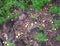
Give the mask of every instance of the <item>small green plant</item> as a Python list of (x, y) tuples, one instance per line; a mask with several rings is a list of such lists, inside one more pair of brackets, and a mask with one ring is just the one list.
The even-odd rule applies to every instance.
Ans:
[(40, 31), (44, 29), (43, 26), (39, 26), (39, 29)]
[(40, 33), (42, 34), (38, 34), (35, 36), (35, 40), (40, 41), (47, 41), (48, 39), (47, 40), (47, 35), (45, 34)]
[(60, 20), (54, 20), (54, 24), (52, 26), (52, 30), (58, 29), (58, 28), (60, 25)]
[(54, 24), (52, 26), (52, 30), (54, 30), (58, 29), (58, 26)]
[(5, 42), (7, 42), (8, 45), (6, 46), (17, 46), (13, 43), (11, 43), (7, 38)]
[(58, 13), (57, 13), (60, 17), (60, 7), (58, 7)]
[(58, 8), (55, 6), (54, 6), (50, 8), (49, 13), (50, 11), (53, 15), (54, 14), (58, 13)]
[(33, 19), (37, 19), (38, 16), (36, 15), (31, 15), (30, 17)]
[(60, 17), (60, 7), (54, 6), (52, 6), (49, 10), (50, 13), (54, 14), (58, 14)]
[(42, 1), (38, 0), (31, 0), (33, 4), (34, 9), (41, 12), (42, 11), (42, 7), (51, 2), (51, 0), (40, 0)]
[(15, 16), (16, 14), (15, 18), (18, 18), (19, 14), (19, 11), (18, 10), (14, 10)]
[(56, 40), (60, 41), (60, 35), (56, 37)]
[(3, 17), (0, 17), (0, 25), (6, 21), (7, 20)]

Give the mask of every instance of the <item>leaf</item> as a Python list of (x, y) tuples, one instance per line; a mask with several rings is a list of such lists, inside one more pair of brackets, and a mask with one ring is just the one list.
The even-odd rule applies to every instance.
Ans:
[(39, 30), (43, 30), (44, 29), (43, 26), (39, 26)]
[(35, 36), (35, 40), (40, 41), (47, 41), (48, 40), (46, 36), (46, 34), (44, 34), (40, 33), (42, 34), (38, 34)]
[(0, 6), (4, 5), (3, 4), (1, 0), (0, 1)]
[(57, 25), (53, 25), (52, 28), (52, 30), (58, 29), (58, 26)]
[(0, 25), (4, 23), (6, 20), (4, 17), (0, 17)]
[(32, 20), (33, 19), (37, 19), (38, 16), (36, 15), (31, 15)]
[(57, 10), (58, 8), (54, 6), (55, 7), (51, 7), (49, 11), (50, 12), (54, 14), (55, 14), (59, 11)]
[(19, 11), (18, 10), (14, 10), (15, 15), (16, 14), (15, 18), (18, 18), (19, 14)]
[(56, 37), (56, 40), (60, 41), (60, 35)]
[(0, 9), (0, 15), (2, 15), (3, 14), (3, 10)]
[(11, 43), (7, 38), (6, 41), (8, 45), (9, 46), (17, 46), (13, 43)]
[(14, 18), (14, 17), (9, 11), (7, 14), (8, 19), (10, 19)]
[(60, 20), (55, 20), (54, 23), (60, 26)]

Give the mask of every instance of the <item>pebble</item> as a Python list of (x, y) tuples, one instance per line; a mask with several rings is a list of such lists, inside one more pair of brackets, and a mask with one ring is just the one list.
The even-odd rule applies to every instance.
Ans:
[(41, 21), (44, 22), (45, 22), (45, 20)]
[(18, 37), (19, 36), (22, 34), (18, 33)]
[(9, 46), (9, 44), (6, 45)]
[(50, 32), (52, 32), (52, 30), (47, 30)]
[(30, 42), (33, 42), (33, 40), (30, 40)]
[(4, 43), (5, 44), (7, 44), (6, 40)]
[(21, 32), (21, 36), (23, 34), (25, 34)]
[(15, 37), (18, 38), (18, 36)]
[(32, 26), (35, 24), (31, 23), (31, 27)]
[(13, 19), (10, 20), (13, 21)]
[(26, 24), (25, 27), (28, 27), (28, 24)]
[(45, 24), (42, 23), (42, 26), (45, 27)]
[(33, 22), (36, 24), (37, 24), (37, 22)]
[(51, 23), (54, 23), (52, 22), (54, 21), (50, 20)]
[(7, 40), (8, 38), (7, 34), (4, 34), (4, 36)]
[(19, 15), (19, 20), (24, 20), (26, 17), (25, 13), (24, 15), (23, 13), (20, 17)]

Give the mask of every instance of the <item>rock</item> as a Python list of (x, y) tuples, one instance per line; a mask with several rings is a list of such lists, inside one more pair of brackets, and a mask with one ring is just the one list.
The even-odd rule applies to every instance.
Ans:
[(19, 16), (19, 20), (23, 20), (27, 17), (26, 16), (25, 14), (21, 14), (21, 16)]

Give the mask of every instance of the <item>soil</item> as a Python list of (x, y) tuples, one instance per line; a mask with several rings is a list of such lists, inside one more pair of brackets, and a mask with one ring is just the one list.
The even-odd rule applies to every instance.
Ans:
[[(10, 42), (17, 44), (15, 45), (18, 46), (60, 46), (60, 41), (57, 41), (56, 39), (57, 35), (60, 35), (60, 27), (57, 29), (53, 31), (51, 29), (53, 24), (51, 20), (54, 19), (60, 20), (60, 17), (56, 15), (57, 16), (52, 16), (54, 15), (48, 12), (48, 8), (52, 6), (50, 6), (49, 5), (44, 7), (42, 12), (41, 13), (34, 10), (31, 10), (27, 12), (28, 11), (22, 11), (19, 7), (18, 9), (20, 13), (19, 18), (17, 19), (7, 20), (7, 22), (6, 22), (1, 26), (0, 27), (0, 31), (1, 29), (0, 34), (0, 46), (7, 46), (2, 42), (5, 41), (6, 37), (5, 35), (7, 35), (8, 38)], [(48, 38), (48, 41), (46, 42), (42, 41), (38, 41), (34, 39), (36, 34), (40, 34), (38, 33), (46, 33)], [(32, 20), (31, 15), (37, 15), (38, 16), (37, 19), (33, 19)], [(44, 28), (44, 30), (43, 31), (39, 31), (39, 28), (38, 27), (42, 25)], [(56, 5), (58, 5), (57, 2), (60, 0), (55, 0), (57, 1), (53, 1), (53, 4), (52, 7), (56, 2)]]

